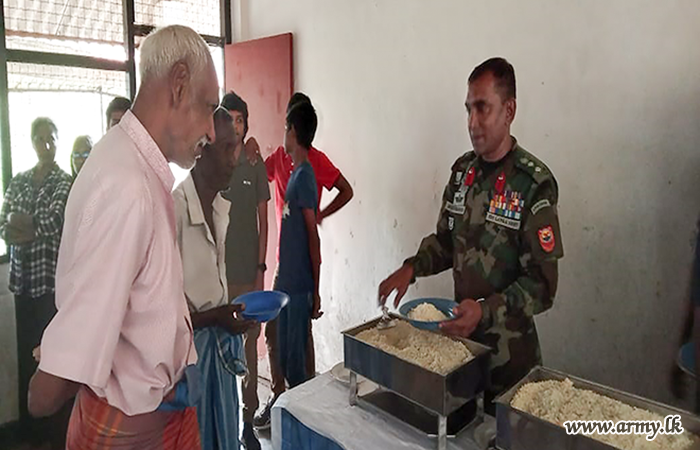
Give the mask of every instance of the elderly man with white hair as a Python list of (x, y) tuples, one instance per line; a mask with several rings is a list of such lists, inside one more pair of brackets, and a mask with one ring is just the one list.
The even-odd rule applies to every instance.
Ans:
[(215, 139), (213, 113), (218, 104), (218, 82), (207, 44), (193, 30), (182, 26), (170, 26), (155, 31), (142, 43), (140, 69), (142, 83), (131, 111), (96, 144), (68, 198), (56, 277), (56, 303), (58, 312), (43, 334), (40, 365), (30, 384), (29, 409), (34, 416), (50, 415), (77, 392), (67, 437), (67, 449), (199, 449), (200, 443), (195, 406), (198, 399), (198, 383), (192, 325), (183, 289), (182, 264), (176, 244), (176, 225), (172, 192), (175, 179), (168, 165), (169, 161), (189, 170), (201, 152), (201, 144)]

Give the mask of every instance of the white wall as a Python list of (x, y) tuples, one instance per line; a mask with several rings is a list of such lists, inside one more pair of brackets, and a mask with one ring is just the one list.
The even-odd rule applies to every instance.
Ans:
[[(463, 104), (468, 74), (474, 66), (492, 55), (506, 56), (516, 67), (519, 107), (513, 131), (523, 145), (549, 164), (558, 178), (565, 257), (561, 263), (560, 289), (553, 309), (538, 319), (546, 365), (663, 401), (670, 401), (665, 375), (673, 358), (691, 260), (695, 225), (700, 209), (700, 48), (697, 44), (700, 1), (538, 1), (310, 0), (236, 0), (234, 16), (239, 38), (250, 39), (291, 31), (294, 35), (296, 88), (310, 94), (321, 116), (316, 146), (325, 150), (354, 186), (357, 198), (322, 227), (322, 298), (326, 314), (315, 328), (320, 369), (342, 360), (341, 330), (379, 314), (375, 306), (378, 283), (416, 249), (420, 239), (434, 229), (439, 199), (452, 162), (469, 148)], [(452, 295), (450, 274), (419, 282), (407, 295)]]

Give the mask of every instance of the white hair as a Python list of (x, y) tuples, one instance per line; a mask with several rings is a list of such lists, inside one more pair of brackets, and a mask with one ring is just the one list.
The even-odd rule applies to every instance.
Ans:
[(209, 49), (205, 41), (195, 31), (188, 27), (180, 25), (172, 25), (157, 29), (148, 35), (140, 47), (140, 62), (139, 69), (142, 82), (151, 79), (158, 79), (167, 75), (174, 65), (179, 62), (184, 62), (190, 70), (190, 77), (195, 78), (205, 71), (208, 66), (213, 63)]

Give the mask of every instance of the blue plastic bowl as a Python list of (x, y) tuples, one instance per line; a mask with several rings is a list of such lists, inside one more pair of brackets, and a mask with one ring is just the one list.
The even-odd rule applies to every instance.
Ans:
[(421, 298), (409, 301), (403, 304), (399, 308), (399, 313), (402, 316), (416, 328), (431, 330), (439, 330), (440, 321), (430, 322), (418, 321), (410, 319), (408, 316), (409, 312), (421, 304), (426, 303), (430, 303), (447, 316), (449, 321), (455, 317), (452, 309), (458, 305), (455, 301), (441, 298)]
[(239, 296), (232, 301), (233, 304), (245, 304), (245, 309), (242, 314), (243, 318), (253, 320), (260, 322), (266, 322), (275, 319), (279, 314), (282, 309), (286, 306), (290, 299), (288, 295), (282, 292), (276, 291), (255, 291)]

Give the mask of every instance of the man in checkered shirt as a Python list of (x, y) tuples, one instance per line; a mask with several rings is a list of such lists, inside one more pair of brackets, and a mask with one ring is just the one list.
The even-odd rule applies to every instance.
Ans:
[(29, 382), (37, 366), (31, 351), (40, 344), (43, 331), (56, 312), (54, 291), (56, 265), (66, 202), (71, 186), (71, 177), (57, 166), (55, 161), (57, 128), (50, 119), (40, 117), (33, 122), (31, 128), (32, 143), (38, 157), (38, 164), (28, 171), (17, 174), (10, 183), (5, 195), (0, 218), (0, 235), (9, 246), (10, 260), (10, 289), (15, 295), (15, 305), (18, 359), (20, 420), (23, 435), (28, 439), (40, 439), (49, 433), (53, 448), (64, 448), (69, 410), (42, 422), (31, 418), (28, 413), (27, 398)]

